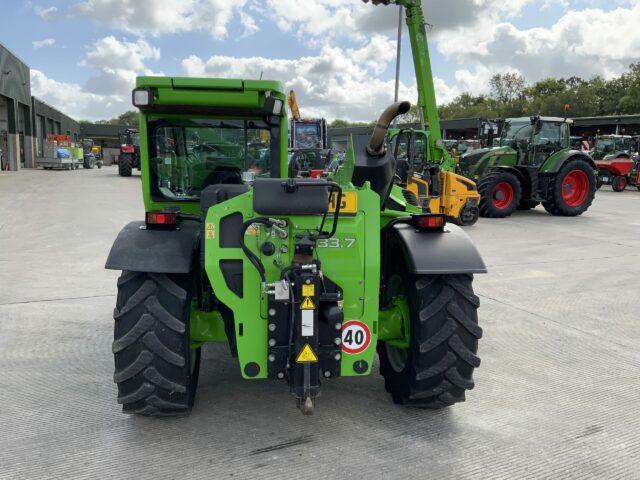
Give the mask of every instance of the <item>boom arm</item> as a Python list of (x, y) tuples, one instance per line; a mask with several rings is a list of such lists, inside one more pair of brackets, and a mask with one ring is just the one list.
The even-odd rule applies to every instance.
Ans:
[[(406, 21), (409, 33), (418, 92), (418, 107), (429, 131), (429, 148), (432, 162), (441, 164), (443, 170), (455, 171), (455, 164), (453, 160), (443, 147), (441, 134), (440, 123), (437, 107), (426, 32), (426, 21), (423, 14), (421, 0), (371, 0), (374, 5), (382, 4), (386, 5), (393, 4), (404, 7), (406, 11)], [(370, 0), (362, 0), (366, 3)]]

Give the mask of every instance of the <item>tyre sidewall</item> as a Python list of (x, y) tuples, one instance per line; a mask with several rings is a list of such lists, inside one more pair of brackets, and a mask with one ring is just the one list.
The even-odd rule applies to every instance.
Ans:
[[(555, 177), (555, 180), (551, 194), (558, 210), (562, 215), (569, 216), (574, 216), (579, 215), (588, 209), (592, 202), (595, 195), (596, 187), (596, 177), (591, 166), (585, 161), (576, 159), (568, 162), (559, 170)], [(568, 173), (578, 169), (585, 172), (589, 181), (589, 190), (585, 199), (580, 205), (572, 207), (566, 204), (563, 198), (563, 182)]]

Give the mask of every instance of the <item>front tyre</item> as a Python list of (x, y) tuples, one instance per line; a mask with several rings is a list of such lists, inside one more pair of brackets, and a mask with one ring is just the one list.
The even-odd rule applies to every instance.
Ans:
[(186, 414), (191, 410), (196, 392), (200, 359), (200, 349), (191, 349), (189, 339), (189, 322), (192, 278), (188, 275), (170, 275), (150, 273), (123, 272), (118, 281), (118, 295), (114, 317), (115, 323), (113, 349), (115, 364), (114, 380), (118, 387), (118, 401), (123, 407), (123, 412), (151, 416), (166, 416)]
[(472, 275), (406, 275), (402, 281), (409, 306), (410, 318), (410, 332), (409, 349), (398, 348), (381, 341), (377, 347), (380, 360), (380, 370), (385, 379), (385, 386), (395, 403), (416, 407), (436, 409), (446, 407), (465, 400), (465, 392), (475, 386), (472, 375), (475, 368), (479, 366), (480, 360), (477, 354), (478, 340), (483, 334), (478, 324), (477, 311), (479, 300), (472, 289)]
[(566, 163), (557, 174), (550, 178), (548, 186), (548, 197), (543, 203), (544, 208), (553, 215), (560, 216), (576, 216), (581, 214), (588, 209), (593, 201), (596, 189), (596, 176), (592, 168), (586, 161), (579, 159), (574, 159)]
[(618, 192), (623, 192), (625, 189), (627, 185), (627, 178), (622, 175), (618, 175), (613, 178), (612, 183), (612, 187), (613, 191)]
[(509, 216), (516, 210), (521, 198), (521, 186), (516, 176), (506, 171), (493, 171), (481, 178), (478, 184), (478, 190), (481, 196), (479, 207), (480, 215), (484, 217), (493, 218), (503, 218)]

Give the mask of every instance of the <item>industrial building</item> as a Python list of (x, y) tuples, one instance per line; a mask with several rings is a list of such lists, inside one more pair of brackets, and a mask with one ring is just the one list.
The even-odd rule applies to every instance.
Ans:
[(101, 124), (93, 123), (81, 123), (80, 128), (81, 139), (92, 139), (95, 145), (101, 147), (104, 163), (107, 165), (117, 162), (117, 159), (120, 153), (120, 146), (121, 142), (120, 135), (130, 127), (122, 125)]
[(62, 134), (69, 135), (75, 142), (80, 139), (80, 126), (78, 122), (63, 113), (31, 95), (30, 70), (28, 66), (7, 48), (0, 44), (0, 165), (3, 171), (13, 171), (23, 168), (35, 167), (37, 157), (43, 155), (43, 143), (49, 134)]

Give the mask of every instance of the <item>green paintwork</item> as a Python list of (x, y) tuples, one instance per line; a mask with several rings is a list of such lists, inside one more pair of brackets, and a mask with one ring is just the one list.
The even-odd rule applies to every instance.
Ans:
[(395, 347), (405, 349), (409, 348), (410, 334), (410, 314), (408, 302), (405, 296), (402, 295), (395, 298), (387, 309), (379, 311), (379, 339)]
[[(404, 7), (406, 14), (406, 20), (410, 41), (415, 75), (418, 92), (418, 108), (426, 128), (417, 130), (427, 138), (428, 147), (425, 151), (426, 155), (424, 161), (439, 164), (443, 171), (455, 172), (455, 160), (445, 148), (442, 140), (439, 116), (438, 112), (426, 29), (427, 21), (424, 15), (422, 4), (422, 0), (392, 0), (391, 3)], [(399, 130), (395, 129), (389, 131), (390, 137), (396, 136)]]
[[(345, 321), (358, 320), (366, 324), (371, 332), (371, 343), (366, 350), (356, 355), (344, 354), (341, 359), (341, 376), (356, 376), (370, 373), (375, 355), (379, 330), (393, 345), (402, 346), (408, 343), (408, 307), (405, 300), (398, 298), (385, 312), (379, 312), (380, 270), (380, 229), (392, 219), (412, 212), (419, 213), (419, 208), (406, 205), (406, 211), (380, 210), (380, 197), (371, 189), (368, 182), (356, 189), (351, 183), (355, 162), (353, 142), (351, 138), (343, 162), (331, 179), (340, 184), (344, 191), (357, 192), (358, 210), (355, 215), (341, 215), (336, 236), (326, 241), (319, 241), (316, 252), (324, 274), (342, 288)], [(260, 366), (260, 373), (255, 378), (266, 378), (268, 322), (267, 301), (257, 271), (240, 248), (220, 248), (221, 220), (232, 213), (241, 214), (243, 221), (259, 216), (253, 211), (253, 191), (249, 192), (210, 207), (206, 213), (204, 229), (215, 233), (204, 238), (204, 269), (217, 300), (228, 307), (233, 314), (236, 343), (241, 372), (246, 379), (243, 366), (254, 361)], [(247, 108), (247, 119), (259, 120), (254, 111), (263, 105), (267, 94), (285, 100), (279, 83), (268, 81), (147, 77), (139, 77), (136, 86), (154, 90), (154, 105), (163, 105), (163, 113), (141, 112), (140, 117), (140, 142), (143, 198), (146, 211), (156, 211), (178, 206), (182, 213), (200, 215), (200, 206), (198, 201), (169, 201), (152, 197), (148, 128), (148, 122), (156, 118), (168, 118), (177, 122), (208, 117), (203, 113), (183, 114), (191, 106)], [(288, 222), (288, 237), (268, 236), (275, 245), (277, 253), (271, 257), (264, 257), (257, 247), (271, 232), (263, 227), (249, 230), (245, 238), (246, 245), (260, 257), (265, 267), (268, 283), (277, 280), (283, 267), (292, 263), (293, 239), (296, 234), (317, 229), (321, 216), (279, 216)], [(202, 312), (194, 299), (191, 310), (190, 331), (192, 349), (208, 342), (228, 342), (223, 319), (219, 311)], [(242, 299), (228, 287), (220, 268), (220, 261), (242, 261), (243, 289)], [(287, 172), (287, 141), (288, 123), (285, 109), (280, 120), (279, 166), (282, 176)], [(406, 202), (399, 187), (394, 186), (390, 196), (404, 208)], [(367, 371), (359, 374), (354, 371), (354, 363), (364, 359), (368, 365)], [(222, 140), (215, 145), (231, 155), (236, 147), (227, 145)], [(233, 118), (243, 117), (236, 112)]]
[[(495, 167), (511, 167), (521, 165), (538, 167), (539, 173), (549, 174), (557, 172), (567, 158), (573, 155), (584, 156), (582, 152), (572, 150), (571, 145), (569, 124), (561, 119), (548, 119), (542, 118), (533, 120), (532, 126), (529, 137), (520, 142), (521, 152), (520, 159), (516, 149), (511, 145), (511, 141), (504, 136), (510, 124), (525, 125), (531, 119), (506, 119), (503, 129), (503, 136), (500, 141), (502, 146), (486, 149), (473, 151), (466, 155), (463, 155), (458, 166), (458, 172), (476, 181)], [(542, 150), (543, 146), (536, 143), (536, 127), (541, 129), (545, 124), (560, 125), (561, 132), (559, 143), (554, 151), (549, 154)]]

